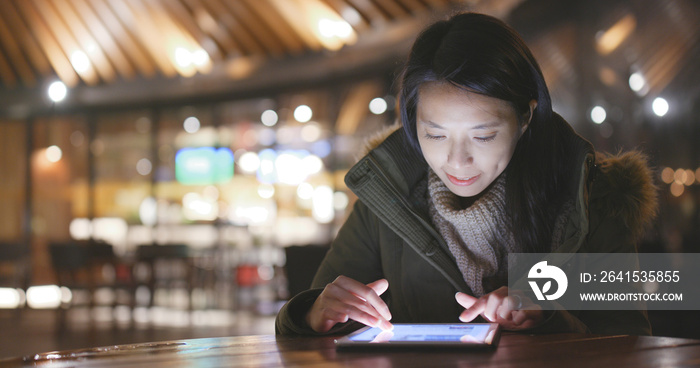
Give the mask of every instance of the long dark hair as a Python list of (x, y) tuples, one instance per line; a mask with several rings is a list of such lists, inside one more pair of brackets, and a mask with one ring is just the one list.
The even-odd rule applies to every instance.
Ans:
[(400, 111), (403, 127), (413, 148), (420, 152), (417, 134), (416, 119), (419, 87), (425, 82), (444, 81), (467, 90), (509, 102), (522, 120), (530, 118), (530, 101), (537, 100), (537, 106), (533, 112), (528, 128), (518, 142), (512, 158), (506, 170), (506, 204), (512, 229), (515, 239), (526, 252), (545, 252), (549, 250), (554, 217), (561, 200), (560, 180), (563, 164), (559, 157), (563, 149), (555, 137), (551, 99), (539, 65), (517, 32), (503, 22), (490, 16), (474, 13), (463, 13), (431, 25), (420, 34), (413, 46), (402, 75), (400, 95)]

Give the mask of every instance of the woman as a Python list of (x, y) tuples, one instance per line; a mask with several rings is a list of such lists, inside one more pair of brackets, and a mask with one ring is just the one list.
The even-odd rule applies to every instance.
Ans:
[(385, 137), (347, 173), (346, 184), (359, 198), (315, 276), (311, 290), (301, 293), (288, 302), (279, 313), (275, 326), (279, 334), (318, 334), (345, 333), (366, 325), (391, 329), (391, 322), (469, 322), (478, 318), (499, 323), (506, 329), (533, 332), (574, 332), (650, 334), (649, 324), (644, 311), (544, 311), (540, 308), (522, 306), (530, 301), (508, 296), (506, 255), (515, 252), (636, 252), (634, 242), (656, 212), (656, 194), (646, 162), (638, 152), (614, 156), (596, 155), (589, 143), (577, 135), (563, 119), (552, 112), (550, 96), (538, 65), (520, 37), (504, 23), (487, 15), (465, 13), (430, 26), (416, 39), (403, 73), (400, 100), (402, 128)]

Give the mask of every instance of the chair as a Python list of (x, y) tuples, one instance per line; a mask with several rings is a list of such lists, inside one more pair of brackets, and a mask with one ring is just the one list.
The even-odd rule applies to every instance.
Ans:
[[(5, 287), (9, 288), (26, 290), (29, 286), (30, 275), (29, 262), (29, 250), (26, 244), (19, 242), (0, 242), (0, 287)], [(23, 306), (20, 299), (20, 304), (15, 308), (19, 317)]]
[[(56, 277), (58, 285), (70, 289), (72, 293), (83, 291), (87, 294), (87, 303), (82, 303), (74, 297), (67, 303), (62, 304), (58, 311), (59, 315), (59, 328), (65, 327), (66, 309), (80, 305), (84, 305), (91, 308), (97, 306), (96, 291), (101, 288), (108, 288), (115, 293), (119, 290), (126, 290), (129, 296), (133, 295), (133, 286), (130, 274), (125, 275), (124, 272), (117, 272), (120, 267), (128, 267), (115, 255), (112, 245), (97, 241), (53, 241), (49, 243), (49, 250), (51, 261)], [(116, 295), (108, 305), (114, 308), (118, 303)], [(113, 271), (111, 276), (106, 272), (105, 267)], [(133, 298), (128, 303), (133, 309)]]
[(146, 286), (149, 291), (148, 307), (152, 307), (155, 302), (154, 296), (157, 289), (161, 288), (172, 289), (182, 286), (187, 290), (188, 296), (188, 309), (192, 309), (193, 271), (193, 265), (190, 248), (186, 245), (182, 244), (171, 244), (165, 245), (150, 244), (138, 246), (136, 251), (134, 276), (137, 287)]

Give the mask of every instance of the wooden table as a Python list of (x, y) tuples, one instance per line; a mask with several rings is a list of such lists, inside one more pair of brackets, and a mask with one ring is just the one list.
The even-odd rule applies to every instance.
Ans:
[(364, 351), (358, 352), (336, 351), (332, 338), (278, 337), (270, 335), (182, 340), (114, 346), (38, 354), (34, 356), (1, 360), (0, 367), (222, 367), (274, 367), (285, 366), (308, 367), (442, 367), (546, 367), (667, 367), (700, 365), (700, 340), (658, 337), (614, 336), (600, 336), (577, 334), (561, 334), (533, 336), (505, 332), (496, 351)]

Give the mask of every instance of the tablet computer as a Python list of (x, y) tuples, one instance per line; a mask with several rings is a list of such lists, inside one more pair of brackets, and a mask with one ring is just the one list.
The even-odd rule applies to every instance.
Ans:
[(335, 340), (336, 347), (340, 349), (357, 347), (366, 348), (400, 347), (463, 348), (471, 349), (476, 348), (494, 349), (497, 345), (500, 337), (500, 329), (498, 323), (458, 323), (454, 324), (394, 324), (393, 331), (385, 331), (376, 327), (366, 327)]

